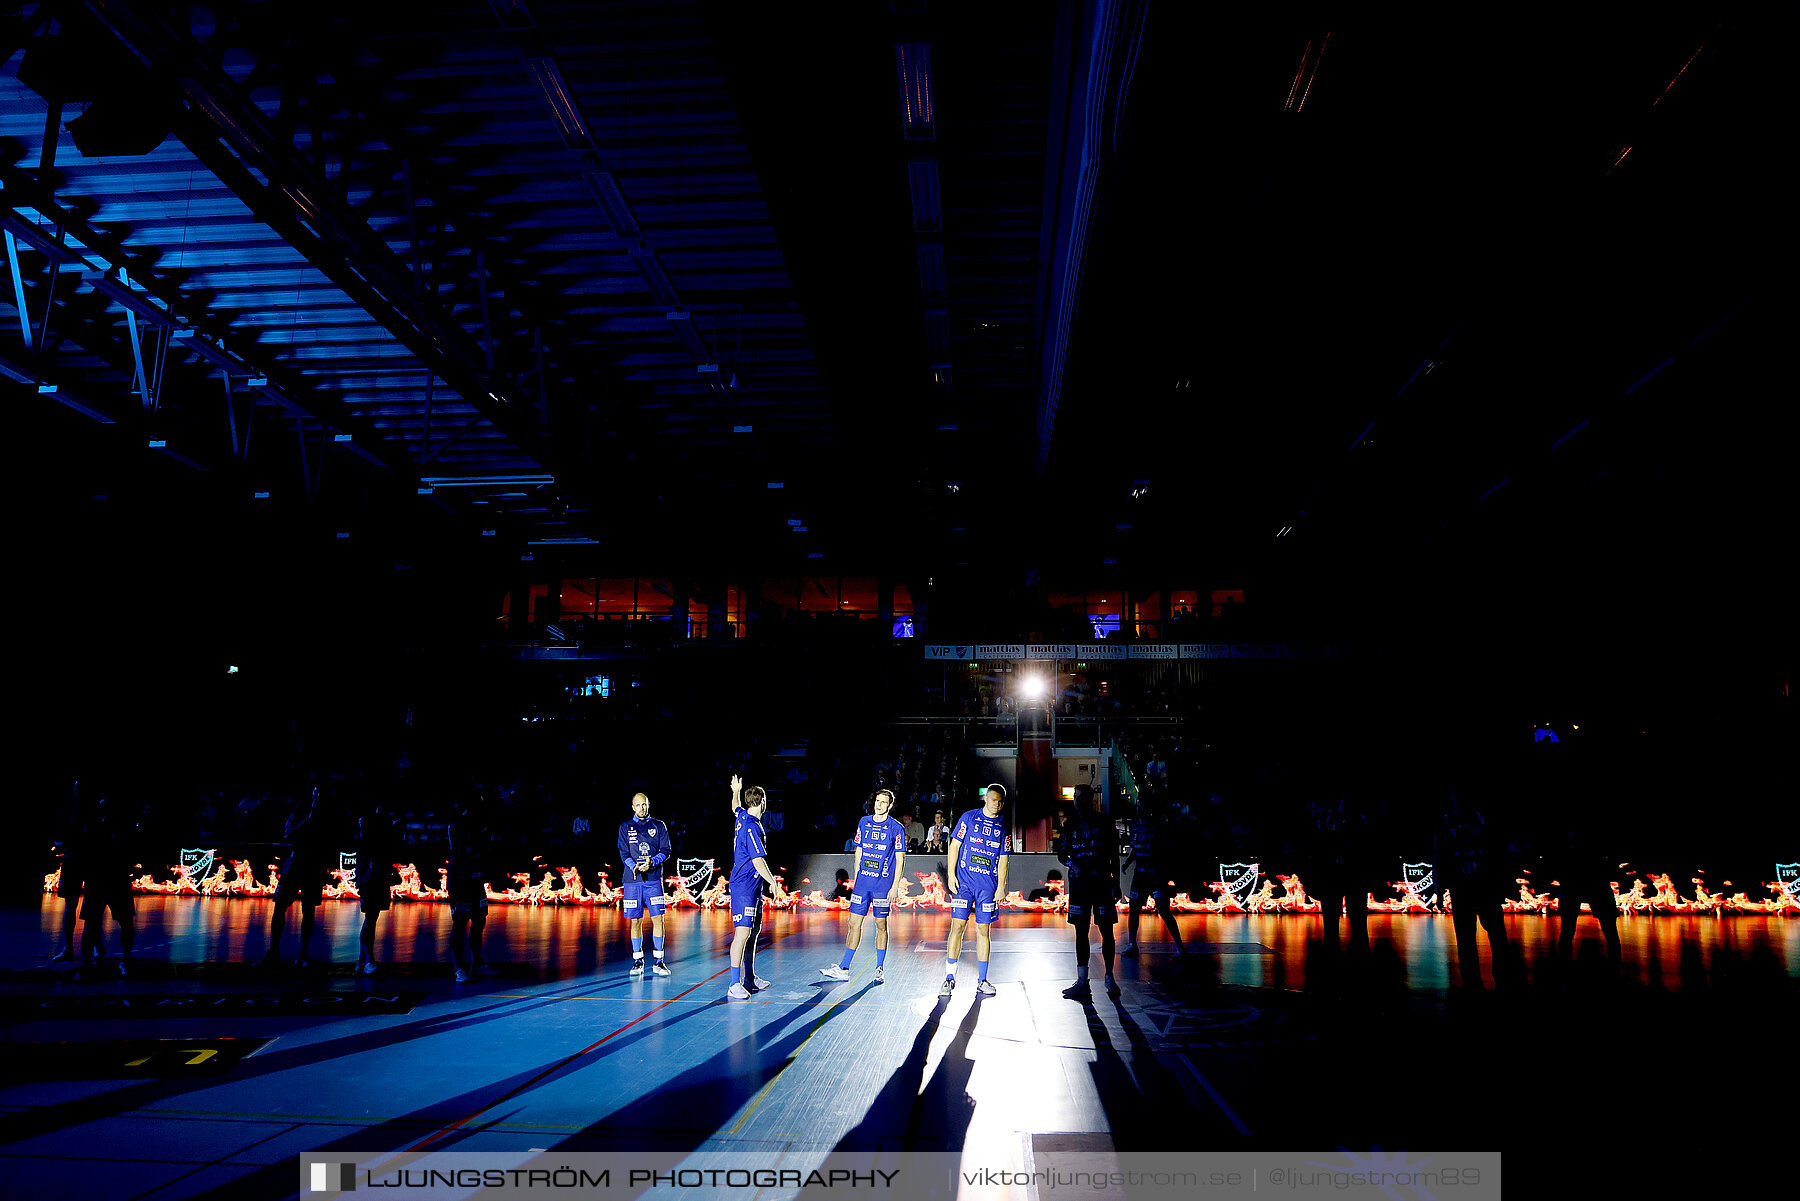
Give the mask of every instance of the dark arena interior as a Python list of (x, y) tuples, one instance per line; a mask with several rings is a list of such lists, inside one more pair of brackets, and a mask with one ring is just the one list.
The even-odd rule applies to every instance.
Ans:
[(65, 0), (0, 7), (1, 386), (13, 424), (8, 863), (0, 896), (0, 1197), (263, 1201), (387, 1186), (398, 1197), (1500, 1197), (1648, 1192), (1703, 1167), (1779, 1182), (1750, 1152), (1793, 1133), (1800, 910), (1793, 565), (1795, 420), (1772, 164), (1783, 138), (1784, 30), (1701, 7), (1350, 22), (1167, 0), (501, 0), (415, 4)]

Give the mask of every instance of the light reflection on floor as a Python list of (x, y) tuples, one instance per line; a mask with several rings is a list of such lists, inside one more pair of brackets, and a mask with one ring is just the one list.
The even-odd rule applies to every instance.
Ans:
[[(1800, 919), (1761, 915), (1640, 915), (1619, 920), (1626, 980), (1672, 991), (1720, 969), (1723, 961), (1770, 957), (1784, 974), (1800, 977)], [(266, 949), (271, 902), (261, 898), (203, 898), (138, 896), (138, 955), (184, 962), (242, 961), (261, 957)], [(487, 957), (575, 973), (590, 971), (625, 954), (626, 928), (616, 908), (491, 905), (485, 939)], [(1188, 942), (1259, 943), (1274, 953), (1220, 955), (1217, 976), (1221, 983), (1300, 990), (1307, 988), (1307, 965), (1322, 949), (1322, 920), (1314, 915), (1180, 915), (1177, 924)], [(1378, 954), (1390, 953), (1409, 989), (1429, 991), (1450, 989), (1458, 961), (1452, 922), (1448, 916), (1370, 915), (1370, 941)], [(448, 961), (448, 906), (409, 902), (392, 907), (378, 922), (377, 958), (386, 961)], [(337, 962), (354, 961), (361, 918), (354, 903), (332, 902), (319, 906), (312, 957)], [(1505, 925), (1530, 970), (1553, 956), (1561, 918), (1541, 915), (1508, 915)], [(841, 946), (843, 914), (813, 910), (796, 913), (773, 912), (769, 929), (793, 928), (805, 942)], [(700, 936), (720, 945), (729, 938), (729, 917), (722, 911), (677, 910), (667, 917), (671, 943)], [(921, 941), (943, 941), (947, 919), (938, 913), (905, 913), (892, 919), (892, 945), (910, 951)], [(1009, 931), (1061, 931), (1073, 946), (1068, 924), (1059, 914), (1004, 914), (997, 930), (1003, 943)], [(38, 922), (46, 954), (60, 937), (61, 900), (46, 896)], [(1592, 954), (1601, 941), (1598, 924), (1585, 918), (1578, 931), (1577, 955)], [(1138, 933), (1145, 942), (1171, 947), (1158, 921), (1146, 914)], [(296, 953), (299, 910), (290, 913), (285, 955)], [(1485, 934), (1478, 939), (1485, 978), (1493, 979)], [(1126, 923), (1119, 921), (1116, 937), (1123, 943)], [(1122, 960), (1121, 974), (1134, 974)]]

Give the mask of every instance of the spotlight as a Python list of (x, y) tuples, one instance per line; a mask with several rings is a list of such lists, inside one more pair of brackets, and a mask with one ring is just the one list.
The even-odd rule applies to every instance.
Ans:
[(1040, 700), (1046, 695), (1047, 689), (1046, 682), (1040, 677), (1032, 677), (1022, 682), (1022, 693), (1025, 698), (1031, 700)]

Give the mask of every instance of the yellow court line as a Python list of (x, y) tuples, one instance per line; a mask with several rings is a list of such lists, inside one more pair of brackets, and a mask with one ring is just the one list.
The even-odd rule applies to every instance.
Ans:
[[(736, 1122), (723, 1133), (729, 1136), (740, 1132), (781, 1076), (777, 1072), (747, 1104)], [(796, 1060), (829, 1015), (830, 1009), (851, 992), (850, 982), (846, 982), (846, 987), (834, 994), (831, 1000), (813, 1024), (807, 1035), (788, 1057), (789, 1062)]]

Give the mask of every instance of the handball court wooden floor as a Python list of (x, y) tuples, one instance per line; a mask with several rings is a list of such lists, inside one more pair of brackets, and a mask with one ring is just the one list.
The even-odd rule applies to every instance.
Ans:
[[(668, 917), (669, 979), (629, 977), (626, 926), (616, 910), (493, 906), (484, 945), (500, 975), (456, 985), (444, 956), (448, 907), (404, 904), (382, 919), (379, 975), (354, 976), (358, 916), (350, 903), (323, 904), (309, 969), (248, 967), (267, 948), (267, 900), (140, 896), (133, 977), (78, 984), (48, 958), (59, 942), (60, 899), (39, 906), (0, 909), (0, 995), (8, 1069), (0, 1089), (0, 1196), (255, 1199), (294, 1196), (301, 1151), (506, 1150), (916, 1149), (1018, 1157), (1034, 1141), (1075, 1135), (1122, 1150), (1398, 1147), (1519, 1151), (1545, 1141), (1541, 1121), (1569, 1099), (1652, 1086), (1657, 1094), (1755, 1098), (1770, 1087), (1758, 1044), (1787, 1039), (1800, 979), (1800, 920), (1765, 917), (1655, 917), (1625, 921), (1625, 978), (1610, 983), (1593, 959), (1597, 933), (1587, 928), (1575, 971), (1563, 977), (1549, 960), (1556, 928), (1540, 916), (1508, 917), (1532, 981), (1512, 993), (1462, 993), (1448, 918), (1373, 915), (1370, 965), (1345, 988), (1324, 970), (1318, 917), (1181, 915), (1182, 936), (1205, 951), (1178, 972), (1152, 917), (1141, 928), (1149, 954), (1119, 962), (1120, 998), (1101, 991), (1097, 939), (1091, 1002), (1061, 996), (1073, 976), (1072, 931), (1058, 914), (1004, 914), (996, 930), (992, 998), (977, 998), (971, 938), (953, 996), (940, 999), (945, 916), (897, 913), (884, 984), (875, 984), (872, 923), (846, 983), (819, 976), (844, 947), (841, 912), (771, 913), (757, 967), (773, 986), (747, 1002), (728, 1002), (728, 914), (677, 910)], [(1590, 1111), (1590, 1134), (1629, 1136), (1636, 1111), (1626, 1095)], [(1743, 1106), (1735, 1133), (1777, 1130), (1780, 1106)]]

